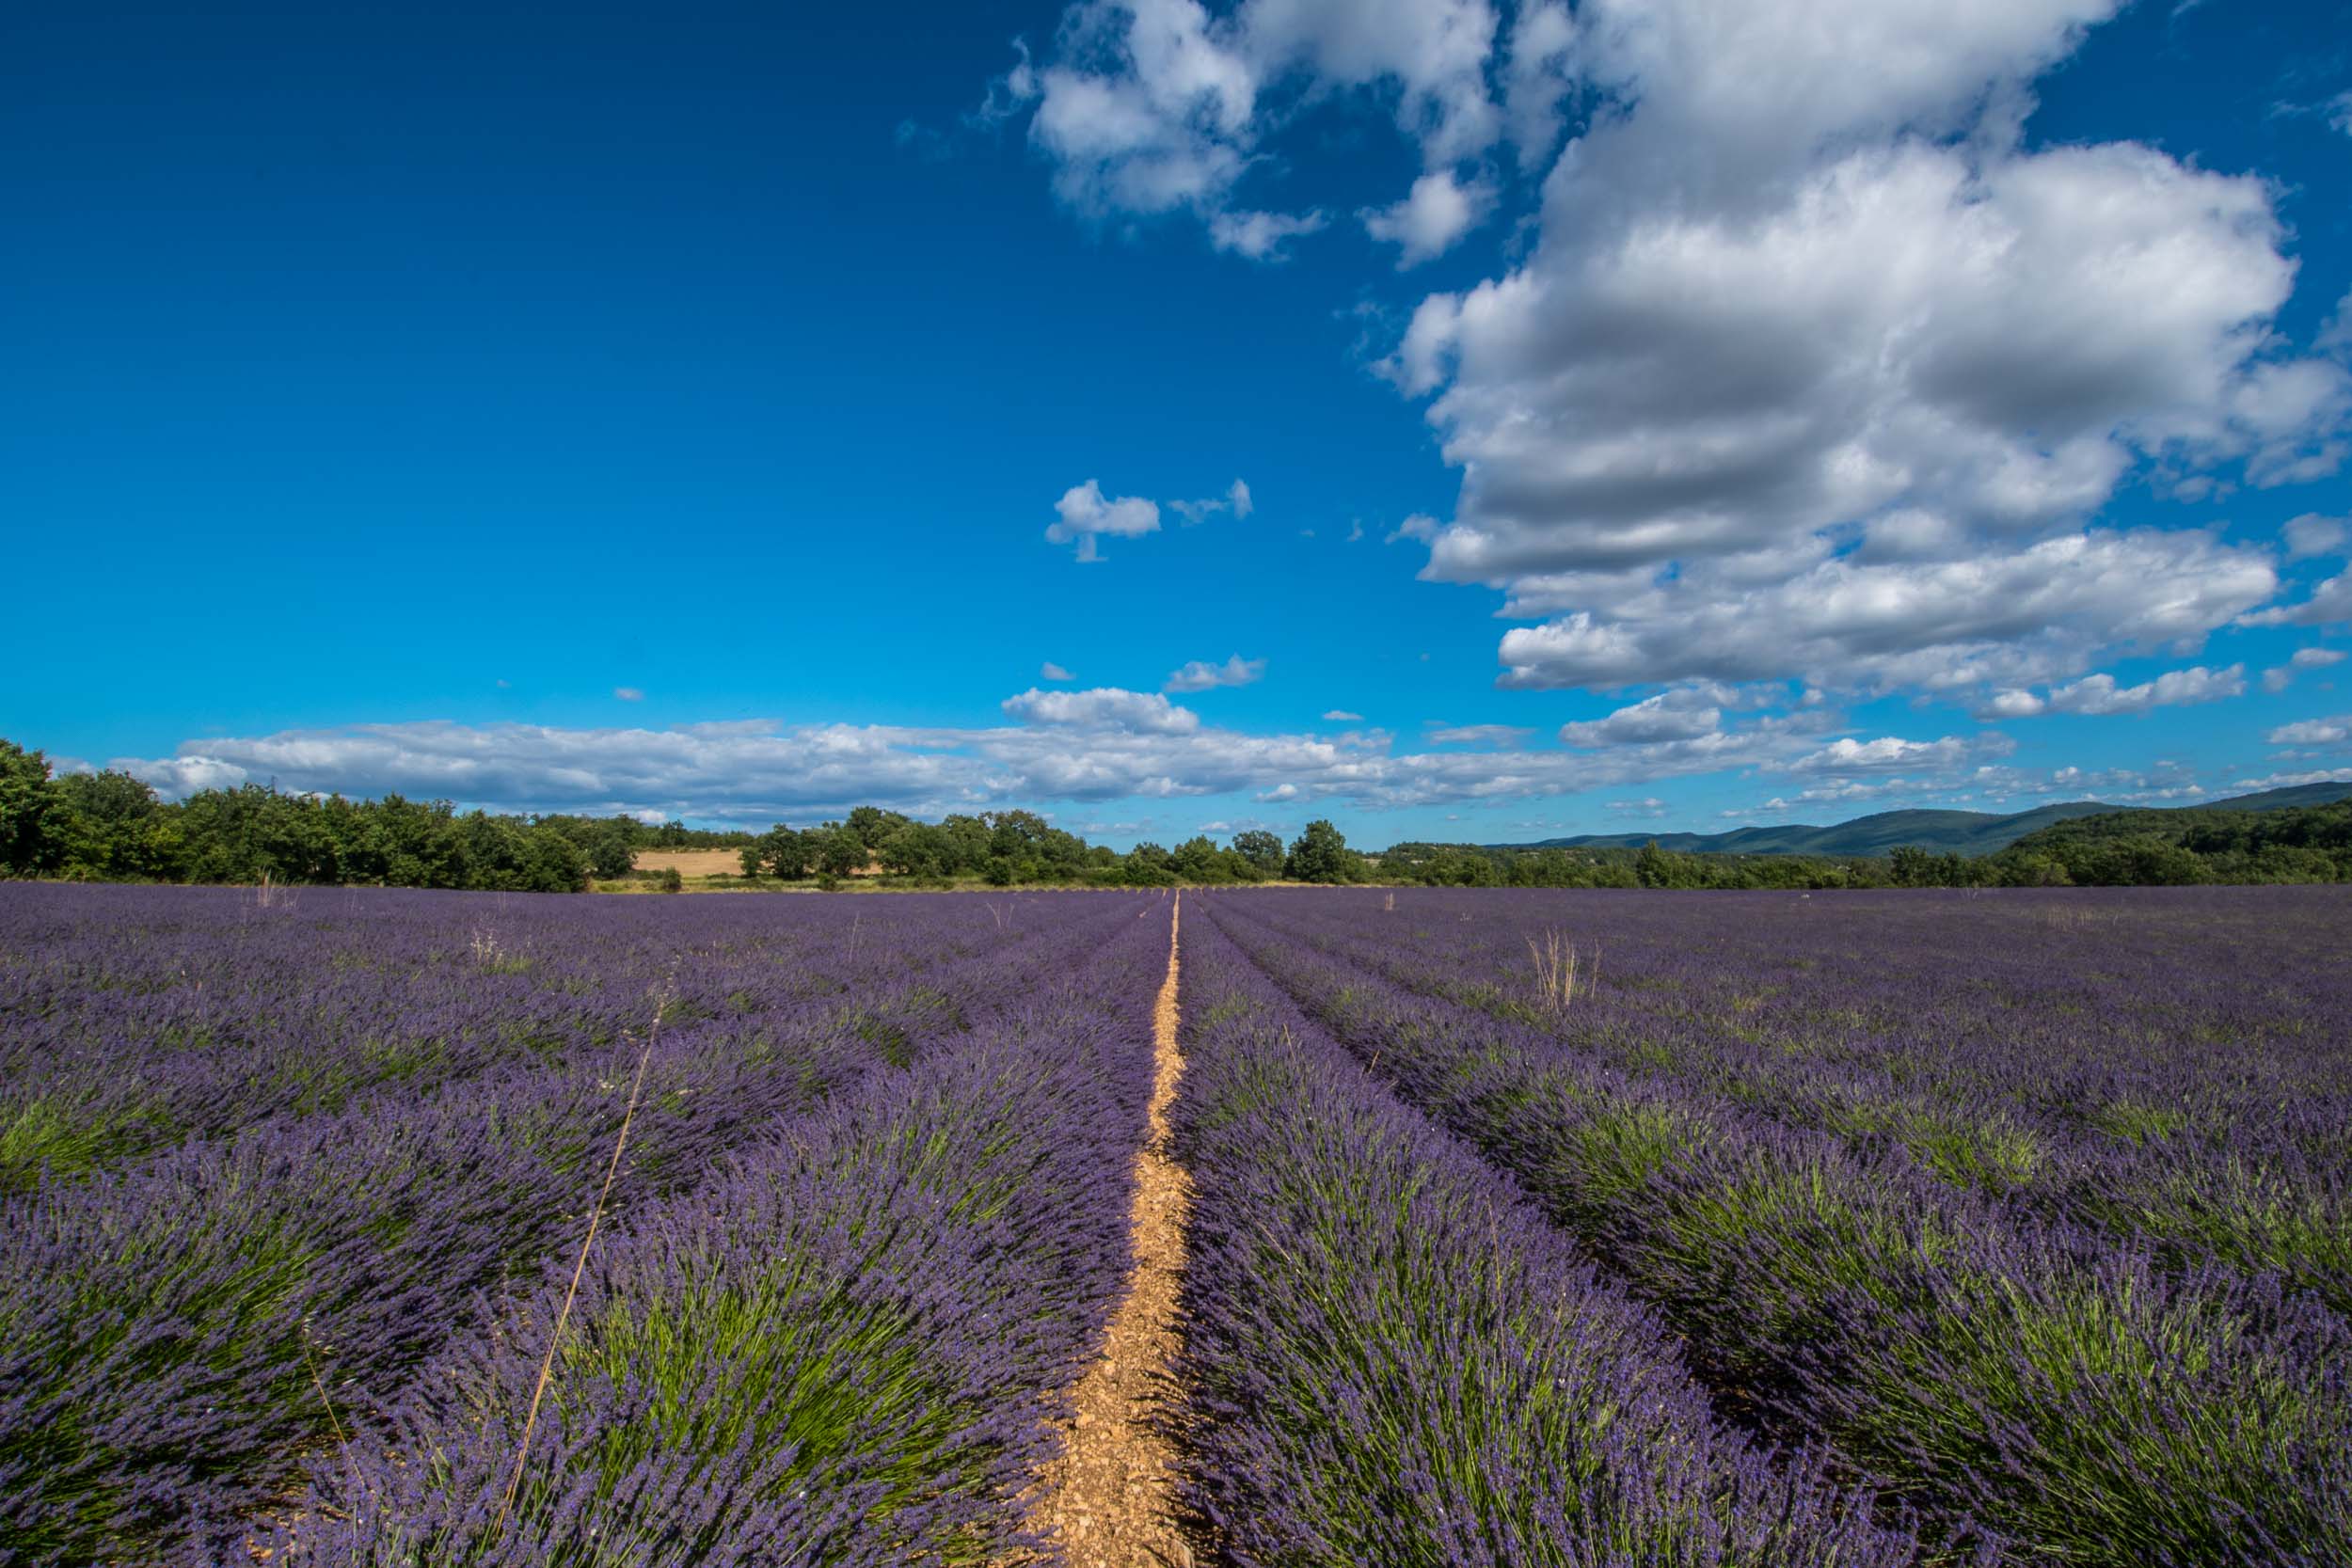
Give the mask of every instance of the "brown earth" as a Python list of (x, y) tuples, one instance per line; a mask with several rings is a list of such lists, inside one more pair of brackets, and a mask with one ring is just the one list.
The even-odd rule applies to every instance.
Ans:
[(674, 868), (688, 877), (740, 873), (739, 849), (725, 849), (640, 850), (634, 857), (634, 868), (641, 871), (659, 871)]
[[(641, 871), (658, 871), (674, 867), (686, 877), (740, 874), (740, 850), (734, 848), (722, 849), (644, 850), (637, 852), (633, 861), (634, 868)], [(876, 861), (850, 876), (874, 876), (882, 874), (882, 865)]]
[(1155, 1081), (1150, 1106), (1147, 1142), (1137, 1157), (1132, 1212), (1134, 1265), (1126, 1295), (1111, 1321), (1101, 1357), (1089, 1365), (1074, 1390), (1074, 1417), (1065, 1434), (1065, 1449), (1043, 1471), (1032, 1512), (1031, 1524), (1058, 1542), (1073, 1568), (1191, 1568), (1193, 1559), (1173, 1515), (1173, 1454), (1158, 1418), (1173, 1392), (1169, 1371), (1177, 1346), (1174, 1326), (1191, 1193), (1188, 1174), (1168, 1155), (1168, 1112), (1184, 1065), (1177, 1049), (1180, 897), (1171, 911), (1169, 965), (1154, 1013)]

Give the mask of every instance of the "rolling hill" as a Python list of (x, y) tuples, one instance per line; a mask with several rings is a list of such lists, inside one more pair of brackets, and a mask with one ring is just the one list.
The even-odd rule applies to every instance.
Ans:
[[(2035, 831), (2059, 821), (2133, 808), (2087, 800), (2051, 804), (2010, 816), (1951, 810), (1907, 810), (1881, 813), (1828, 826), (1800, 824), (1744, 828), (1718, 834), (1641, 832), (1577, 835), (1501, 847), (1636, 848), (1654, 841), (1661, 848), (1698, 853), (1801, 854), (1834, 857), (1879, 856), (1903, 846), (1973, 855), (1992, 853)], [(2263, 811), (2321, 804), (2352, 797), (2352, 781), (2301, 785), (2198, 803), (2193, 809)]]

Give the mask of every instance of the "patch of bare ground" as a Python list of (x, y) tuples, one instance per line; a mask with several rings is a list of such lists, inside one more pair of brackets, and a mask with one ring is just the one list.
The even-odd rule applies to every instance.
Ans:
[(1181, 898), (1171, 911), (1170, 958), (1153, 1014), (1155, 1070), (1145, 1145), (1137, 1156), (1132, 1214), (1134, 1262), (1126, 1294), (1114, 1314), (1101, 1355), (1089, 1365), (1074, 1389), (1074, 1412), (1061, 1453), (1044, 1468), (1032, 1505), (1031, 1525), (1057, 1542), (1073, 1568), (1190, 1568), (1193, 1559), (1177, 1522), (1174, 1501), (1174, 1456), (1160, 1415), (1172, 1391), (1170, 1371), (1177, 1347), (1175, 1319), (1185, 1256), (1190, 1177), (1169, 1153), (1168, 1113), (1184, 1066), (1177, 1045)]
[(640, 850), (633, 858), (633, 867), (640, 871), (678, 870), (682, 876), (693, 877), (738, 873), (740, 869), (740, 853), (736, 848), (708, 849)]

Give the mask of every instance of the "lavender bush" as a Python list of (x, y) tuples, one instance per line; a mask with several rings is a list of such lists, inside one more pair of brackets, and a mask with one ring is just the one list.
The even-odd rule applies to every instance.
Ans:
[(1670, 1313), (1725, 1395), (1793, 1433), (1829, 1439), (1856, 1468), (1897, 1486), (1949, 1531), (1974, 1524), (2029, 1557), (2106, 1564), (2317, 1564), (2352, 1560), (2352, 1339), (2342, 1319), (2280, 1272), (2188, 1261), (1944, 1181), (1899, 1148), (1853, 1148), (1836, 1137), (1789, 1127), (1668, 1072), (1631, 1073), (1564, 1040), (1556, 1031), (1399, 986), (1292, 932), (1331, 918), (1306, 897), (1208, 900), (1213, 914), (1287, 991), (1413, 1100), (1487, 1151)]
[(593, 1258), (511, 1513), (502, 1508), (567, 1271), (558, 1270), (529, 1296), (498, 1304), (437, 1363), (407, 1401), (314, 1464), (313, 1515), (279, 1532), (287, 1561), (380, 1564), (692, 1563), (833, 1564), (986, 1560), (1025, 1541), (1016, 1500), (1048, 1449), (1048, 1423), (1109, 1309), (1126, 1266), (1128, 1177), (1151, 1082), (1148, 968), (1137, 961), (1088, 995), (1028, 1008), (902, 1073), (890, 1072), (735, 1153), (691, 1195), (644, 1209)]
[[(147, 1551), (231, 1527), (284, 1490), (306, 1450), (333, 1437), (338, 1418), (393, 1404), (482, 1291), (530, 1281), (580, 1228), (624, 1109), (636, 1044), (589, 1034), (571, 1052), (455, 1076), (427, 1090), (385, 1086), (334, 1113), (282, 1112), (107, 1171), (52, 1174), (1, 1206), (0, 1369), (0, 1535), (24, 1560), (86, 1561), (110, 1551)], [(570, 973), (627, 989), (609, 1007), (623, 1029), (651, 1026), (657, 988), (670, 998), (615, 1202), (628, 1205), (696, 1183), (719, 1155), (872, 1072), (913, 1063), (974, 1025), (1080, 983), (1085, 959), (1108, 942), (1141, 941), (1136, 900), (1109, 897), (1025, 903), (1007, 927), (969, 902), (896, 899), (883, 932), (908, 952), (880, 959), (862, 911), (850, 930), (797, 931), (787, 909), (781, 965), (825, 939), (866, 954), (833, 965), (844, 990), (810, 1003), (803, 981), (782, 980), (769, 1007), (757, 987), (768, 934), (739, 900), (681, 903), (653, 946), (644, 915), (608, 925), (603, 903), (539, 901), (535, 942), (574, 953)], [(403, 895), (389, 925), (433, 920), (463, 936), (469, 917), (514, 913), (481, 896)], [(126, 1041), (123, 1054), (168, 1057), (176, 1073), (200, 1071), (176, 1042)], [(306, 1054), (367, 1052), (370, 1037), (321, 1036)], [(83, 889), (10, 889), (10, 901), (77, 900)], [(196, 894), (163, 890), (167, 939)], [(243, 928), (244, 895), (218, 892), (226, 930)], [(930, 963), (924, 949), (971, 943), (981, 957)], [(286, 950), (230, 939), (246, 957), (277, 966)], [(369, 905), (356, 919), (380, 938), (388, 917)], [(135, 974), (153, 960), (132, 942), (122, 967)]]
[(1867, 1497), (1829, 1483), (1818, 1461), (1798, 1454), (1779, 1464), (1719, 1421), (1655, 1322), (1573, 1248), (1507, 1180), (1388, 1095), (1245, 961), (1214, 925), (1187, 923), (1184, 976), (1187, 1069), (1178, 1135), (1197, 1190), (1180, 1381), (1188, 1391), (1189, 1501), (1236, 1564), (1609, 1565), (1613, 1568), (1786, 1568), (1910, 1564), (1916, 1551), (1909, 1532), (1874, 1526)]

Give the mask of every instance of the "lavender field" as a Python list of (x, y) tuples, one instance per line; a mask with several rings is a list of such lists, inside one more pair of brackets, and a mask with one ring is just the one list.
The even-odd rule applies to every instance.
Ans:
[(0, 884), (0, 1562), (336, 1564), (1120, 1562), (1042, 1494), (1138, 1262), (1137, 1161), (1159, 1110), (1188, 1187), (1168, 1360), (1129, 1377), (1169, 1472), (1171, 1524), (1200, 1563), (1866, 1568), (1992, 1563), (2339, 1568), (2352, 1548), (2352, 900), (2328, 888), (1820, 895), (1334, 890), (653, 898)]

